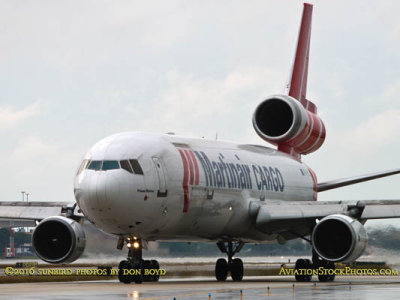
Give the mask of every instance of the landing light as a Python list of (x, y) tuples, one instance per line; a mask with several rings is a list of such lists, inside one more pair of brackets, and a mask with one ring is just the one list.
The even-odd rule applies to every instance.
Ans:
[(132, 245), (129, 241), (129, 243), (127, 243), (127, 247), (130, 248), (132, 247)]
[(134, 242), (133, 245), (133, 247), (137, 249), (138, 247), (139, 249), (140, 244), (138, 242)]

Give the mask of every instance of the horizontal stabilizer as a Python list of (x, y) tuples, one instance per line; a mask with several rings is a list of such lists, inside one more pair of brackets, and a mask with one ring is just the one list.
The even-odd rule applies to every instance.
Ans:
[(400, 169), (392, 169), (394, 170), (390, 170), (373, 173), (364, 175), (357, 176), (341, 179), (334, 180), (321, 183), (318, 183), (317, 187), (317, 191), (320, 192), (329, 190), (346, 186), (363, 182), (380, 178), (388, 176), (395, 175), (400, 173)]

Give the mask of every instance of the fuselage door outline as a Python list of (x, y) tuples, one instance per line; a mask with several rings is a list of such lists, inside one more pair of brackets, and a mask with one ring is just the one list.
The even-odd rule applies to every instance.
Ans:
[(152, 157), (156, 171), (159, 183), (158, 191), (157, 193), (157, 197), (167, 197), (168, 192), (165, 175), (165, 169), (162, 162), (160, 158), (156, 157)]

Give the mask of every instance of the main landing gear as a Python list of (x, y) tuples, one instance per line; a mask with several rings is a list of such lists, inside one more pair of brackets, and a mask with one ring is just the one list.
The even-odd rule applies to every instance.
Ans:
[(135, 238), (131, 239), (126, 239), (128, 250), (129, 248), (127, 260), (122, 260), (119, 265), (119, 270), (118, 275), (119, 281), (127, 284), (133, 282), (138, 283), (154, 281), (159, 281), (160, 271), (159, 263), (155, 260), (143, 260), (142, 255), (142, 243), (141, 239)]
[(221, 258), (217, 260), (215, 268), (215, 276), (218, 281), (225, 281), (230, 271), (231, 276), (234, 281), (242, 281), (244, 271), (243, 267), (243, 263), (241, 259), (237, 258), (233, 259), (234, 254), (241, 251), (244, 244), (243, 242), (235, 242), (237, 243), (229, 242), (218, 242), (217, 245), (221, 252), (227, 253), (228, 257), (228, 261), (225, 259)]
[[(313, 249), (312, 256), (312, 261), (308, 259), (298, 259), (295, 264), (295, 270), (299, 272), (295, 276), (296, 281), (303, 282), (307, 282), (311, 281), (312, 277), (312, 271), (318, 269), (322, 267), (323, 269), (323, 273), (318, 275), (319, 281), (324, 282), (334, 281), (335, 277), (335, 266), (333, 262), (329, 262), (320, 258)], [(308, 269), (308, 272), (304, 271)]]

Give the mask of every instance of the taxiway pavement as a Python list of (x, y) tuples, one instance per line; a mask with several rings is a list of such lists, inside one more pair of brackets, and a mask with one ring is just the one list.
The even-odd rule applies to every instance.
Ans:
[(145, 300), (178, 299), (201, 299), (208, 300), (210, 295), (211, 299), (286, 299), (292, 298), (301, 299), (397, 299), (400, 292), (400, 277), (364, 276), (351, 277), (347, 276), (338, 276), (334, 282), (324, 283), (314, 281), (303, 283), (295, 282), (293, 277), (272, 276), (252, 277), (241, 282), (234, 282), (229, 280), (225, 282), (216, 282), (212, 277), (200, 277), (183, 279), (179, 278), (162, 279), (156, 283), (130, 284), (123, 284), (113, 280), (109, 281), (49, 282), (0, 284), (0, 299), (94, 299), (98, 300), (107, 299), (140, 299)]

